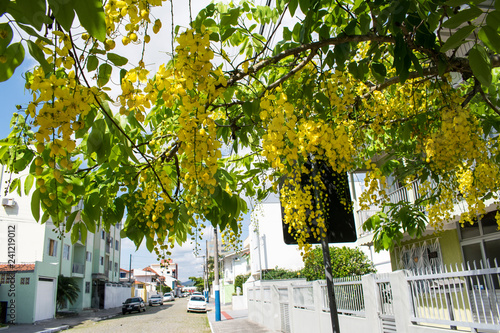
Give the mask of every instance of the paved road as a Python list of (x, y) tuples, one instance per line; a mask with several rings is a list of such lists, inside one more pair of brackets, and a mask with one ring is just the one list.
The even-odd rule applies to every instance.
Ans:
[(131, 332), (135, 333), (148, 332), (197, 333), (211, 333), (206, 313), (187, 313), (186, 308), (187, 302), (187, 298), (178, 298), (173, 302), (168, 302), (161, 306), (147, 307), (146, 312), (128, 314), (124, 315), (121, 314), (115, 317), (97, 322), (89, 320), (84, 322), (80, 325), (76, 326), (68, 331), (78, 333), (90, 333)]

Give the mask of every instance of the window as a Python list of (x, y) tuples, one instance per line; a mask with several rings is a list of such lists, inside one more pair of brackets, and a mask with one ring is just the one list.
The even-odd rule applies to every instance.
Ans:
[(110, 260), (108, 265), (108, 269), (111, 270), (112, 270), (113, 265), (112, 267), (112, 261)]
[(63, 251), (63, 259), (69, 260), (70, 256), (70, 246), (66, 244), (64, 244)]
[(47, 252), (49, 256), (51, 256), (55, 257), (57, 253), (57, 241), (53, 240), (54, 239), (49, 239), (48, 248)]
[(115, 274), (118, 270), (118, 263), (114, 263), (114, 266)]
[(103, 230), (101, 230), (101, 239), (103, 239), (104, 241), (105, 237), (105, 231)]
[(5, 284), (6, 282), (6, 278), (7, 274), (0, 274), (0, 284)]
[(92, 258), (92, 253), (88, 251), (86, 253), (86, 260), (89, 262), (91, 262)]
[(115, 250), (119, 250), (119, 241), (117, 240), (115, 240)]
[(21, 278), (20, 280), (20, 284), (23, 285), (29, 285), (30, 283), (30, 278), (28, 277), (24, 278)]
[(90, 293), (90, 282), (86, 282), (85, 285), (85, 293), (88, 293), (86, 294)]
[(126, 278), (126, 272), (120, 272), (120, 278)]
[(100, 258), (100, 265), (104, 265), (104, 258), (102, 255)]

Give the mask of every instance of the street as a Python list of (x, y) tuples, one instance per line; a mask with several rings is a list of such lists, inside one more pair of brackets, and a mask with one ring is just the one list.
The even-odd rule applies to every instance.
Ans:
[(90, 332), (101, 332), (105, 333), (114, 332), (132, 332), (136, 333), (145, 332), (156, 332), (211, 333), (206, 313), (187, 313), (186, 308), (188, 298), (177, 298), (172, 302), (167, 302), (160, 306), (146, 306), (146, 312), (139, 313), (135, 312), (124, 315), (120, 314), (115, 317), (97, 322), (89, 320), (84, 322), (80, 325), (76, 326), (70, 330), (77, 333)]

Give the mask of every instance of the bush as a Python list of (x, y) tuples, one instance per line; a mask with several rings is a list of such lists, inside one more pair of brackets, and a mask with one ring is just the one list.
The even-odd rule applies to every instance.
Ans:
[(289, 270), (277, 267), (273, 269), (263, 270), (262, 275), (262, 279), (265, 280), (276, 280), (287, 279), (302, 278), (301, 273), (302, 272), (298, 271)]
[(240, 275), (236, 276), (234, 284), (235, 288), (235, 292), (238, 287), (242, 288), (241, 289), (241, 294), (243, 294), (243, 284), (246, 282), (250, 275), (250, 273), (248, 274)]
[[(358, 248), (350, 248), (343, 246), (345, 247), (330, 247), (330, 255), (332, 267), (332, 273), (334, 278), (344, 277), (358, 275), (363, 275), (376, 272), (372, 262), (368, 258), (365, 253)], [(305, 266), (302, 270), (302, 274), (308, 281), (315, 280), (325, 279), (323, 260), (322, 248), (318, 246), (309, 252), (305, 258), (304, 265)]]

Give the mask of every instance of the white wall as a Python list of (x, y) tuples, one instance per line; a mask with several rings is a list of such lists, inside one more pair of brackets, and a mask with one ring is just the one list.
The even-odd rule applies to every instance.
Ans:
[[(288, 245), (284, 243), (281, 218), (281, 208), (279, 200), (275, 199), (261, 204), (254, 210), (250, 229), (251, 245), (250, 243), (251, 259), (251, 269), (252, 275), (259, 274), (260, 270), (279, 268), (297, 270), (303, 268), (303, 262), (297, 245)], [(256, 226), (254, 221), (258, 221)]]
[(107, 309), (116, 307), (120, 307), (125, 300), (131, 296), (131, 287), (126, 287), (119, 285), (106, 284), (105, 289), (104, 309)]

